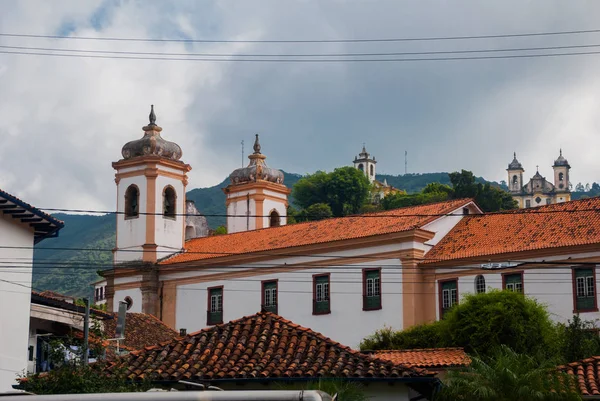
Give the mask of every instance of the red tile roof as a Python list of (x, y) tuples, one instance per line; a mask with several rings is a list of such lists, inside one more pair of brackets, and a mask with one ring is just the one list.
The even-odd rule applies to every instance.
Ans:
[(460, 221), (445, 237), (426, 254), (424, 264), (448, 260), (462, 259), (542, 249), (593, 244), (600, 244), (600, 198), (590, 198), (517, 211), (493, 213), (484, 215), (473, 215)]
[(401, 366), (366, 355), (342, 345), (322, 335), (269, 312), (260, 313), (202, 330), (196, 333), (137, 351), (132, 352), (112, 365), (109, 370), (124, 368), (130, 379), (141, 379), (147, 377), (157, 380), (171, 381), (188, 380), (250, 379), (305, 378), (331, 377), (336, 378), (384, 378), (388, 379), (427, 376), (431, 374), (421, 369)]
[(380, 359), (387, 360), (397, 364), (413, 367), (424, 368), (429, 369), (434, 368), (463, 367), (470, 364), (470, 359), (462, 348), (433, 348), (431, 349), (418, 349), (396, 350), (384, 350), (376, 351), (372, 354)]
[[(169, 341), (176, 337), (179, 333), (169, 327), (161, 321), (152, 315), (144, 313), (132, 313), (128, 312), (126, 315), (125, 336), (125, 340), (119, 344), (129, 350), (137, 350), (166, 341)], [(107, 338), (115, 338), (118, 313), (113, 313), (114, 319), (108, 320), (104, 322), (104, 336)]]
[(193, 239), (186, 243), (184, 252), (162, 261), (161, 265), (215, 258), (235, 254), (243, 254), (345, 240), (407, 231), (418, 228), (436, 219), (441, 215), (450, 213), (472, 202), (469, 198), (449, 201), (362, 215), (328, 219), (319, 221), (302, 223), (230, 234)]
[(595, 356), (590, 358), (575, 362), (559, 367), (560, 370), (574, 376), (579, 390), (583, 396), (600, 395), (600, 377), (597, 375), (600, 370), (600, 356)]

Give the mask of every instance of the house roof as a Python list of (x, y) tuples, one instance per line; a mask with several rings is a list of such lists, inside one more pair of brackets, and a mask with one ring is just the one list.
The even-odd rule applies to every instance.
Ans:
[(21, 223), (26, 224), (33, 228), (34, 232), (34, 242), (37, 243), (45, 238), (56, 237), (60, 229), (64, 227), (64, 222), (61, 221), (14, 196), (0, 189), (0, 209), (4, 215), (19, 219)]
[(396, 364), (427, 369), (457, 367), (463, 367), (470, 364), (470, 359), (463, 348), (432, 348), (430, 349), (385, 350), (379, 350), (372, 353), (377, 358), (390, 361)]
[[(65, 299), (57, 298), (33, 291), (32, 290), (31, 297), (31, 303), (34, 304), (52, 307), (78, 313), (85, 314), (85, 307), (63, 300)], [(95, 309), (90, 309), (90, 313), (100, 318), (107, 319), (112, 319), (112, 315), (103, 311)]]
[(364, 238), (378, 235), (403, 232), (419, 228), (445, 214), (450, 213), (472, 202), (469, 198), (404, 208), (382, 212), (288, 225), (223, 235), (192, 239), (185, 244), (184, 251), (160, 262), (164, 265), (209, 259), (238, 254), (248, 254), (258, 252), (297, 247), (360, 238)]
[(192, 380), (201, 381), (258, 379), (267, 381), (290, 378), (338, 378), (376, 380), (381, 379), (405, 381), (410, 378), (423, 379), (431, 374), (421, 369), (406, 367), (372, 357), (351, 349), (307, 328), (302, 327), (271, 312), (262, 312), (205, 329), (195, 333), (137, 351), (132, 352), (116, 361), (108, 370), (124, 369), (128, 377), (133, 380), (150, 377), (154, 380), (167, 381)]
[(430, 264), (451, 260), (456, 260), (542, 249), (594, 244), (600, 244), (600, 198), (591, 198), (526, 209), (480, 215), (472, 215), (462, 220), (436, 245), (426, 255), (426, 261), (422, 264)]
[[(166, 341), (169, 341), (178, 336), (177, 332), (169, 327), (153, 315), (144, 313), (133, 313), (129, 312), (126, 314), (125, 335), (125, 340), (119, 344), (129, 350), (137, 350)], [(118, 313), (112, 313), (113, 319), (104, 322), (104, 334), (106, 338), (115, 338)]]
[(600, 396), (600, 379), (597, 374), (600, 368), (600, 356), (596, 356), (589, 358), (558, 367), (560, 370), (574, 376), (579, 390), (583, 396)]

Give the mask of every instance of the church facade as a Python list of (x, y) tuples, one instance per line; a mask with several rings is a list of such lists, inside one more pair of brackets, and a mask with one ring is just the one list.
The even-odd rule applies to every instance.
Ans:
[(553, 182), (551, 182), (541, 175), (538, 170), (534, 176), (524, 185), (524, 169), (521, 163), (517, 159), (515, 152), (513, 161), (509, 164), (507, 170), (509, 191), (513, 197), (518, 203), (519, 208), (527, 208), (566, 202), (571, 200), (570, 187), (570, 166), (567, 160), (563, 156), (561, 150), (558, 158), (554, 162), (553, 167)]
[(377, 204), (385, 197), (391, 194), (400, 193), (404, 193), (404, 191), (398, 189), (388, 184), (385, 178), (383, 182), (376, 179), (376, 166), (377, 162), (374, 156), (372, 157), (367, 151), (365, 146), (363, 145), (362, 151), (355, 158), (353, 162), (354, 167), (364, 173), (372, 185), (371, 198), (372, 203)]

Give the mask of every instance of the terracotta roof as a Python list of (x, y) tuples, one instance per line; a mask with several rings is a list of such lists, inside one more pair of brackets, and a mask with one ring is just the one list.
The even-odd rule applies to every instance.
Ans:
[(597, 374), (600, 368), (600, 356), (595, 356), (590, 358), (575, 362), (559, 367), (560, 370), (569, 374), (574, 375), (580, 392), (584, 396), (590, 396), (595, 395), (600, 396), (600, 378)]
[[(46, 295), (42, 295), (45, 293), (39, 293), (32, 290), (31, 297), (31, 303), (34, 304), (43, 305), (53, 307), (78, 313), (85, 314), (85, 307), (76, 304), (71, 302), (65, 301), (64, 298), (70, 298), (60, 294), (52, 293), (61, 297), (55, 297)], [(99, 318), (106, 319), (112, 319), (111, 314), (101, 310), (90, 308), (90, 313), (95, 316)]]
[(410, 378), (422, 378), (430, 374), (422, 369), (404, 367), (363, 354), (270, 312), (261, 312), (257, 314), (205, 329), (187, 336), (130, 353), (112, 365), (109, 370), (124, 368), (130, 380), (150, 377), (154, 380), (170, 381), (189, 380), (231, 380), (258, 379), (271, 380), (281, 378), (318, 378), (322, 377), (403, 380)]
[(472, 202), (469, 198), (449, 201), (362, 215), (328, 219), (319, 221), (302, 223), (216, 236), (192, 239), (186, 243), (184, 252), (162, 261), (161, 265), (215, 258), (235, 254), (242, 254), (295, 247), (313, 244), (317, 244), (407, 231), (418, 228), (438, 218), (440, 215), (450, 213)]
[[(129, 350), (137, 350), (166, 341), (169, 341), (178, 336), (177, 332), (152, 315), (144, 313), (132, 313), (128, 312), (126, 315), (125, 334), (125, 340), (120, 343), (121, 346)], [(108, 338), (115, 338), (118, 313), (111, 313), (115, 318), (104, 322), (104, 335)]]
[(495, 255), (541, 249), (592, 244), (600, 244), (600, 198), (591, 198), (528, 209), (482, 215), (473, 215), (460, 221), (444, 238), (427, 253), (425, 264), (448, 260), (463, 259), (481, 256)]
[(396, 364), (428, 369), (433, 368), (460, 367), (466, 366), (470, 363), (470, 359), (462, 348), (434, 348), (430, 349), (418, 349), (396, 350), (382, 350), (373, 352), (373, 355), (380, 359), (388, 360)]

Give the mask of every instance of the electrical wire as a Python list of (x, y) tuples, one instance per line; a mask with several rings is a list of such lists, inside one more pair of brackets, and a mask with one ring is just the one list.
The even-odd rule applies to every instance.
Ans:
[(89, 40), (102, 41), (155, 42), (192, 43), (358, 43), (391, 42), (430, 41), (465, 40), (526, 37), (551, 36), (574, 35), (600, 33), (600, 29), (589, 29), (587, 30), (551, 31), (543, 32), (532, 32), (512, 33), (480, 35), (446, 36), (414, 37), (388, 38), (367, 38), (345, 39), (306, 39), (284, 40), (279, 39), (247, 40), (213, 39), (165, 39), (113, 37), (103, 37), (56, 35), (28, 34), (3, 32), (5, 33), (0, 33), (0, 37), (30, 38), (43, 39)]

